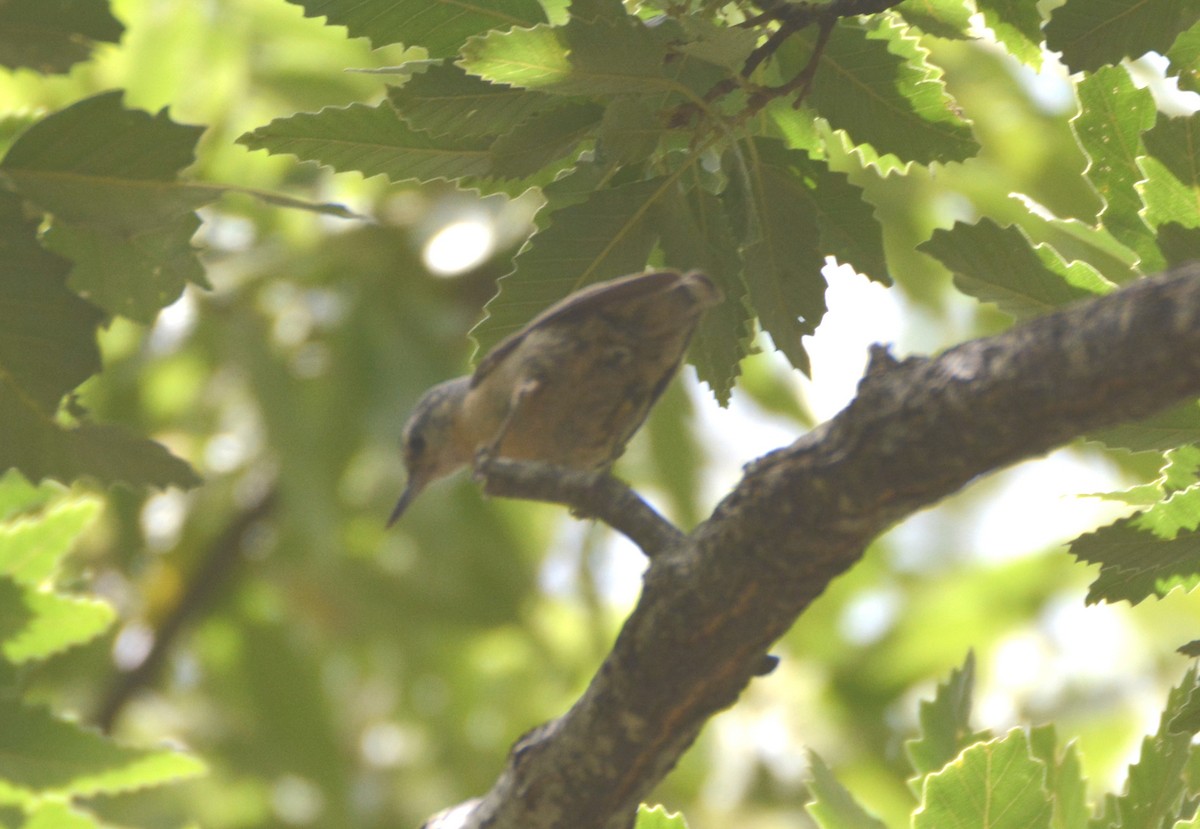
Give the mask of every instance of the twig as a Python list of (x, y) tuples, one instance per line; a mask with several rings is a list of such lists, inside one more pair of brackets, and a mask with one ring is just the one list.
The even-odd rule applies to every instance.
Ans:
[(683, 539), (681, 531), (658, 513), (627, 485), (607, 472), (588, 472), (572, 470), (544, 463), (490, 459), (478, 470), (484, 478), (484, 491), (493, 495), (563, 504), (571, 507), (574, 514), (584, 518), (597, 518), (628, 537), (650, 558)]

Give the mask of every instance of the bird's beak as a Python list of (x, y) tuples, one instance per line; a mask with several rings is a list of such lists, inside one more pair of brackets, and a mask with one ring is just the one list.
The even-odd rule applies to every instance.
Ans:
[(411, 475), (405, 489), (400, 497), (387, 522), (387, 528), (392, 527), (399, 519), (406, 510), (409, 505), (424, 487)]

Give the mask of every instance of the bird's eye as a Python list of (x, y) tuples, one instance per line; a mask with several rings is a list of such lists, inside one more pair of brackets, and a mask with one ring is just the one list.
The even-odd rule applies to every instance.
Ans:
[(420, 434), (415, 434), (409, 436), (406, 446), (407, 452), (410, 458), (416, 458), (424, 453), (426, 446), (426, 441)]

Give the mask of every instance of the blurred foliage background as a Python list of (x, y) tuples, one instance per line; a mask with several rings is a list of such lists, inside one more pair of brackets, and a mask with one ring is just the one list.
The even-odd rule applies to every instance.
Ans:
[[(200, 238), (212, 291), (191, 288), (149, 328), (116, 320), (102, 336), (105, 371), (85, 385), (81, 398), (98, 420), (125, 423), (162, 441), (205, 475), (205, 485), (189, 492), (31, 488), (11, 473), (2, 484), (31, 504), (84, 496), (104, 504), (72, 561), (78, 582), (114, 601), (122, 619), (110, 636), (41, 664), (31, 679), (35, 696), (139, 744), (176, 740), (209, 760), (211, 775), (183, 785), (99, 800), (92, 806), (113, 823), (159, 827), (403, 826), (487, 789), (517, 736), (569, 707), (603, 656), (637, 590), (638, 553), (602, 529), (573, 521), (558, 508), (487, 500), (462, 478), (429, 491), (393, 532), (383, 522), (403, 483), (397, 435), (413, 403), (429, 385), (468, 370), (470, 329), (530, 222), (531, 204), (478, 199), (450, 188), (406, 188), (248, 151), (233, 141), (241, 133), (291, 112), (383, 98), (386, 76), (343, 68), (380, 69), (403, 61), (400, 49), (375, 50), (280, 0), (113, 0), (126, 34), (62, 76), (0, 72), (4, 144), (29, 120), (102, 90), (123, 88), (127, 105), (207, 127), (192, 177), (341, 202), (373, 220), (336, 219), (231, 195), (206, 210)], [(1082, 746), (1087, 771), (1098, 790), (1112, 785), (1184, 667), (1173, 650), (1200, 621), (1198, 603), (1178, 592), (1151, 607), (1083, 606), (1089, 574), (1056, 546), (1081, 529), (1069, 496), (1151, 478), (1156, 461), (1079, 447), (1039, 466), (985, 482), (890, 533), (804, 617), (778, 648), (782, 665), (714, 723), (656, 796), (700, 829), (804, 826), (806, 746), (818, 751), (861, 800), (890, 819), (905, 820), (913, 801), (903, 779), (902, 744), (914, 731), (918, 701), (974, 647), (981, 679), (979, 722), (995, 727), (1053, 719)], [(1101, 203), (1080, 176), (1085, 163), (1065, 123), (1074, 106), (1069, 86), (1050, 64), (1037, 77), (983, 42), (926, 39), (984, 149), (969, 162), (883, 178), (834, 158), (879, 208), (896, 288), (868, 290), (854, 274), (831, 272), (832, 288), (846, 292), (814, 343), (816, 386), (802, 381), (769, 352), (749, 359), (731, 411), (721, 411), (687, 371), (617, 469), (684, 525), (696, 523), (736, 479), (736, 465), (810, 427), (822, 382), (852, 388), (870, 340), (897, 339), (901, 350), (929, 351), (1006, 325), (1006, 319), (951, 292), (945, 271), (913, 246), (958, 218), (1026, 216), (1019, 192), (1065, 216), (1093, 220)], [(497, 237), (491, 254), (462, 274), (434, 275), (423, 257), (439, 230), (464, 217), (485, 219)], [(1040, 505), (1018, 496), (1035, 482)]]

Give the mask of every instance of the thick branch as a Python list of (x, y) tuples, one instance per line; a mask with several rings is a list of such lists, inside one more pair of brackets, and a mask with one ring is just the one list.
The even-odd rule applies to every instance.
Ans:
[(1045, 452), (1077, 436), (1152, 413), (1200, 391), (1200, 266), (1138, 282), (1112, 295), (1039, 318), (1000, 335), (963, 344), (934, 359), (911, 358), (898, 363), (878, 349), (856, 399), (836, 417), (791, 445), (750, 464), (743, 480), (691, 536), (652, 559), (638, 605), (583, 697), (562, 717), (529, 733), (515, 746), (500, 780), (475, 806), (458, 811), (456, 826), (505, 829), (573, 826), (579, 829), (625, 829), (638, 803), (674, 765), (710, 716), (731, 704), (750, 681), (768, 649), (837, 575), (855, 563), (871, 540), (899, 520), (957, 490), (979, 475)]

